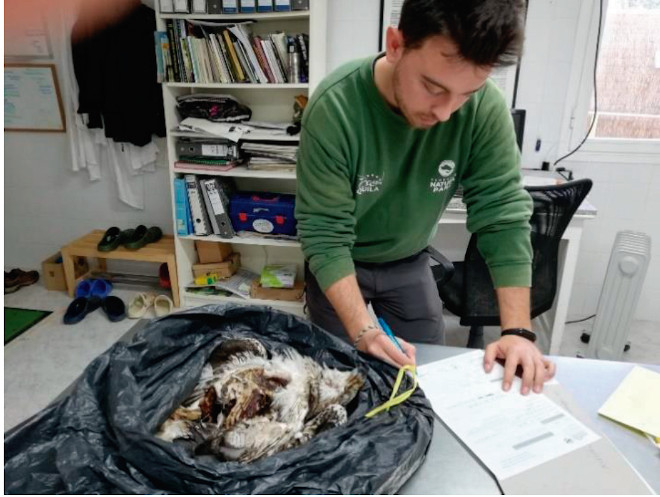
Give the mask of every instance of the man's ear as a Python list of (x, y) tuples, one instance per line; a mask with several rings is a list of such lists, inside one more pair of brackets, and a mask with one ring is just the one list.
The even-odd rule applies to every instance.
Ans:
[(404, 41), (402, 32), (395, 27), (389, 26), (386, 32), (386, 57), (389, 63), (395, 63), (399, 61), (403, 55), (404, 51)]

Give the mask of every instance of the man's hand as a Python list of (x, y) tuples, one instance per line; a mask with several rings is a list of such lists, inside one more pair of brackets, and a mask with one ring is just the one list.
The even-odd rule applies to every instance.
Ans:
[(416, 365), (416, 351), (415, 347), (397, 336), (397, 340), (401, 345), (405, 352), (405, 354), (401, 352), (387, 335), (383, 331), (374, 329), (367, 332), (360, 341), (357, 346), (358, 350), (374, 356), (398, 368), (407, 365)]
[(484, 363), (484, 369), (488, 374), (492, 369), (496, 358), (505, 359), (503, 385), (503, 390), (509, 391), (517, 368), (520, 364), (523, 370), (521, 394), (527, 395), (532, 387), (537, 394), (542, 391), (544, 382), (549, 380), (555, 375), (555, 364), (544, 357), (534, 343), (524, 338), (512, 335), (507, 335), (488, 345), (485, 350)]

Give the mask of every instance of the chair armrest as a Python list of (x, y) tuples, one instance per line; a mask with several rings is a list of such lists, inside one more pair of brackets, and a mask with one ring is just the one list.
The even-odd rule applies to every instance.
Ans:
[(450, 261), (436, 249), (431, 246), (427, 246), (426, 251), (434, 261), (438, 262), (439, 270), (437, 269), (433, 271), (434, 275), (436, 278), (436, 283), (438, 287), (442, 286), (452, 278), (454, 274), (454, 264)]

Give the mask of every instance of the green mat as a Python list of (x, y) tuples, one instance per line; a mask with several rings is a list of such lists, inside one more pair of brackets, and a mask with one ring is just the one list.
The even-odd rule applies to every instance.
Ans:
[(5, 328), (4, 335), (4, 343), (5, 345), (18, 336), (33, 326), (52, 313), (51, 311), (36, 310), (5, 307), (4, 310)]

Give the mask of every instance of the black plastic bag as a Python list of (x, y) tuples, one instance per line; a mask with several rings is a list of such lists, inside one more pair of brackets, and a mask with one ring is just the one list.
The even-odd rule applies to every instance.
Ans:
[[(206, 306), (153, 321), (138, 333), (130, 344), (118, 342), (89, 365), (70, 393), (5, 435), (5, 493), (141, 493), (245, 494), (330, 493), (356, 494), (395, 493), (422, 464), (432, 436), (433, 417), (429, 402), (419, 390), (404, 403), (369, 419), (364, 414), (388, 399), (397, 373), (394, 368), (359, 353), (355, 349), (300, 318), (264, 307)], [(193, 388), (209, 355), (225, 339), (247, 336), (259, 339), (270, 350), (281, 350), (284, 343), (324, 364), (343, 369), (358, 367), (368, 381), (348, 408), (349, 419), (346, 425), (320, 433), (307, 444), (248, 464), (221, 461), (213, 456), (192, 457), (184, 446), (159, 440), (152, 434)]]
[(214, 122), (227, 122), (232, 123), (236, 122), (249, 121), (252, 115), (252, 110), (247, 106), (240, 103), (232, 97), (228, 95), (200, 94), (191, 94), (177, 97), (177, 107), (179, 112), (183, 118), (191, 117), (205, 119)]

